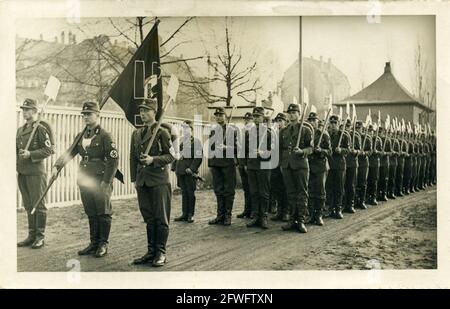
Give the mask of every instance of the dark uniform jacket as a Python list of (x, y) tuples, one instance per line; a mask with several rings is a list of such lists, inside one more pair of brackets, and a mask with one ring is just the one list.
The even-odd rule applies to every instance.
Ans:
[(320, 136), (322, 131), (316, 128), (314, 136), (314, 148), (321, 147), (321, 154), (313, 152), (309, 157), (309, 165), (311, 173), (321, 173), (329, 170), (329, 165), (327, 157), (331, 155), (331, 150), (330, 137), (327, 131), (324, 130), (322, 138), (320, 142), (320, 147), (318, 144)]
[(389, 153), (393, 150), (392, 149), (391, 139), (386, 137), (382, 137), (384, 138), (381, 138), (383, 145), (381, 150), (385, 152), (385, 154), (381, 156), (380, 161), (380, 166), (389, 166), (389, 157), (391, 154)]
[(406, 157), (408, 153), (408, 147), (409, 143), (408, 142), (405, 138), (401, 138), (399, 141), (400, 143), (401, 155), (402, 157)]
[(362, 167), (365, 167), (369, 165), (369, 156), (372, 150), (372, 139), (371, 139), (369, 134), (367, 133), (361, 135), (361, 148), (364, 148), (362, 153), (358, 156), (358, 165)]
[[(249, 170), (261, 170), (261, 162), (268, 161), (270, 160), (270, 152), (272, 149), (272, 134), (273, 132), (271, 128), (266, 129), (262, 126), (253, 125), (250, 129), (245, 132), (246, 161), (246, 165)], [(254, 152), (259, 149), (263, 155), (255, 156)], [(256, 144), (255, 142), (250, 139), (256, 139)]]
[(342, 152), (339, 154), (335, 151), (338, 146), (340, 137), (342, 130), (338, 130), (329, 132), (330, 136), (332, 153), (329, 159), (330, 169), (337, 170), (346, 170), (346, 162), (345, 157), (348, 153), (350, 144), (350, 135), (346, 132), (343, 133), (340, 147)]
[(181, 157), (177, 160), (173, 162), (175, 169), (176, 175), (186, 175), (186, 169), (190, 169), (193, 173), (197, 173), (203, 159), (202, 157), (203, 155), (202, 142), (197, 138), (191, 137), (188, 144), (183, 139), (179, 139), (180, 143), (179, 149)]
[(34, 122), (30, 125), (24, 125), (17, 130), (16, 139), (16, 170), (19, 174), (26, 175), (43, 175), (47, 172), (45, 170), (44, 159), (46, 158), (54, 153), (52, 142), (53, 138), (46, 128), (40, 123), (38, 127), (28, 150), (30, 151), (30, 158), (24, 159), (19, 156), (19, 150), (25, 149), (26, 146), (31, 136), (31, 133), (36, 122)]
[[(240, 153), (239, 151), (238, 159), (237, 159), (239, 167), (245, 167), (247, 164), (247, 160), (245, 151), (247, 151), (244, 148), (243, 153)], [(248, 131), (253, 125), (253, 124), (249, 125), (248, 125), (238, 131), (240, 136), (239, 139), (240, 141), (244, 140), (246, 135)], [(246, 144), (245, 146), (247, 146)]]
[[(81, 156), (81, 159), (78, 172), (78, 180), (80, 181), (82, 176), (91, 176), (97, 178), (106, 183), (111, 183), (115, 176), (118, 166), (118, 152), (110, 134), (98, 125), (90, 136), (93, 137), (89, 146), (83, 149), (82, 142), (82, 137), (76, 145), (75, 142), (70, 147), (56, 162), (54, 166), (60, 169), (68, 162), (78, 154)], [(75, 141), (78, 139), (83, 132), (81, 132), (76, 136)], [(84, 137), (88, 137), (88, 133), (86, 129)]]
[(280, 131), (279, 140), (280, 149), (281, 153), (281, 167), (285, 168), (289, 167), (293, 169), (305, 169), (309, 168), (307, 156), (312, 153), (313, 142), (312, 133), (311, 129), (308, 126), (304, 125), (301, 132), (300, 139), (299, 148), (305, 151), (303, 155), (298, 155), (293, 152), (294, 147), (295, 148), (298, 136), (298, 132), (300, 128), (300, 123), (291, 123)]
[[(216, 151), (216, 144), (220, 144), (219, 141), (212, 138), (221, 131), (213, 129), (218, 128), (219, 124), (215, 124), (217, 125), (213, 128), (212, 128), (208, 142), (209, 142), (209, 150), (208, 167), (226, 167), (235, 165), (235, 157), (237, 157), (238, 147), (240, 142), (239, 137), (240, 139), (239, 129), (236, 127), (231, 125), (225, 124), (222, 127), (222, 142), (224, 146), (230, 147), (228, 150), (224, 147), (221, 157), (216, 156), (214, 152)], [(234, 154), (234, 157), (227, 157), (227, 153)]]
[[(354, 145), (353, 142), (353, 132), (350, 132), (349, 135), (350, 142), (349, 143), (351, 149), (353, 150), (357, 150), (357, 151), (361, 150), (361, 137), (359, 133), (355, 131), (354, 141)], [(353, 168), (358, 167), (358, 154), (352, 154), (349, 150), (349, 152), (346, 156), (346, 167), (349, 168)]]
[(369, 157), (369, 166), (372, 167), (379, 167), (380, 165), (380, 156), (379, 152), (381, 152), (383, 146), (381, 138), (378, 136), (374, 136), (373, 139), (372, 148), (372, 152), (370, 156)]
[(130, 174), (131, 182), (136, 182), (136, 186), (140, 187), (145, 185), (149, 187), (157, 186), (166, 184), (170, 184), (169, 175), (169, 165), (174, 159), (174, 151), (169, 132), (163, 128), (159, 128), (156, 133), (156, 137), (150, 149), (149, 156), (153, 157), (153, 162), (147, 166), (140, 163), (140, 155), (144, 153), (149, 143), (156, 125), (155, 122), (150, 128), (145, 126), (135, 130), (132, 134), (130, 152)]
[(392, 152), (389, 158), (389, 164), (392, 165), (397, 165), (398, 163), (398, 158), (400, 151), (400, 143), (398, 139), (396, 138), (391, 138)]

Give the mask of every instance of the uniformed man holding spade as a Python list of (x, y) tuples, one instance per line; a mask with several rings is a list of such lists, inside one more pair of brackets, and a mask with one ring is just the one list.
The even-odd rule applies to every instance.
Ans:
[[(18, 129), (16, 137), (16, 166), (18, 182), (18, 186), (21, 193), (24, 207), (27, 213), (28, 223), (28, 235), (26, 239), (18, 243), (18, 247), (23, 247), (30, 246), (34, 249), (41, 248), (44, 244), (44, 234), (46, 226), (46, 208), (44, 199), (38, 204), (34, 213), (32, 213), (33, 207), (46, 189), (46, 174), (44, 160), (54, 153), (52, 142), (53, 139), (50, 127), (44, 123), (38, 123), (37, 118), (38, 110), (36, 101), (32, 99), (27, 98), (21, 107), (26, 123)], [(36, 126), (35, 134), (33, 136), (33, 130)]]

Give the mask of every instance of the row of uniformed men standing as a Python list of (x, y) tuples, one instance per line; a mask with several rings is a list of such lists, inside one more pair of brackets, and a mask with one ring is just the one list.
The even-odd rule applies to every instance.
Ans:
[[(213, 130), (209, 139), (211, 153), (207, 161), (212, 173), (214, 190), (217, 201), (217, 216), (208, 223), (230, 225), (236, 185), (236, 158), (244, 190), (245, 200), (244, 212), (237, 217), (254, 218), (247, 226), (268, 228), (267, 218), (272, 196), (278, 203), (278, 214), (272, 219), (287, 221), (282, 230), (307, 231), (305, 223), (309, 211), (313, 222), (321, 226), (326, 201), (331, 216), (342, 219), (343, 197), (345, 210), (353, 212), (353, 204), (365, 209), (364, 200), (376, 205), (376, 197), (380, 200), (409, 193), (436, 182), (436, 142), (386, 137), (383, 131), (375, 138), (369, 126), (368, 133), (362, 134), (362, 122), (357, 123), (354, 137), (349, 134), (350, 123), (342, 137), (338, 116), (331, 116), (328, 130), (321, 131), (321, 122), (315, 113), (310, 113), (298, 137), (301, 125), (299, 105), (290, 104), (286, 115), (280, 112), (275, 119), (279, 130), (266, 130), (262, 136), (259, 131), (264, 120), (264, 108), (256, 107), (251, 115), (246, 115), (246, 126), (241, 133), (238, 128), (225, 122), (225, 109), (217, 108), (215, 112), (217, 124), (222, 130)], [(176, 171), (178, 184), (182, 190), (182, 215), (174, 220), (193, 222), (197, 174), (203, 155), (201, 142), (193, 136), (192, 122), (186, 121), (177, 147), (181, 156), (173, 150), (170, 132), (160, 127), (148, 154), (144, 151), (148, 146), (156, 126), (155, 116), (157, 107), (155, 100), (145, 99), (139, 107), (141, 117), (145, 125), (133, 132), (130, 151), (131, 181), (135, 183), (140, 211), (146, 224), (148, 245), (148, 251), (132, 263), (162, 266), (166, 263), (166, 244), (168, 239), (172, 191), (168, 175), (169, 164), (178, 158), (172, 169)], [(87, 129), (77, 135), (76, 142), (55, 163), (52, 173), (55, 178), (63, 166), (78, 154), (82, 157), (77, 180), (83, 205), (89, 220), (90, 244), (78, 254), (101, 257), (107, 254), (109, 233), (111, 228), (112, 214), (111, 198), (112, 184), (118, 165), (118, 152), (110, 134), (99, 126), (99, 105), (94, 102), (85, 102), (82, 110)], [(17, 164), (18, 180), (28, 218), (29, 234), (18, 246), (43, 247), (46, 216), (44, 201), (38, 205), (35, 215), (31, 215), (32, 207), (45, 189), (46, 181), (43, 160), (53, 153), (53, 138), (49, 126), (39, 125), (28, 150), (24, 150), (36, 121), (37, 107), (35, 100), (26, 99), (22, 107), (27, 124), (17, 130)], [(275, 152), (280, 155), (278, 166), (270, 166), (271, 157)], [(238, 155), (240, 137), (245, 139), (244, 155)], [(213, 135), (222, 132), (221, 139)], [(250, 124), (251, 117), (255, 125)], [(273, 144), (274, 137), (278, 144)]]
[[(350, 121), (346, 121), (344, 133), (338, 116), (331, 115), (327, 129), (322, 131), (323, 123), (318, 118), (316, 113), (310, 113), (307, 120), (303, 125), (300, 138), (298, 134), (300, 127), (300, 111), (298, 105), (292, 104), (288, 107), (287, 114), (279, 113), (275, 119), (278, 130), (267, 130), (267, 138), (260, 141), (258, 131), (264, 120), (264, 107), (255, 107), (253, 113), (245, 114), (245, 126), (240, 133), (237, 127), (225, 123), (225, 112), (223, 108), (216, 108), (215, 115), (218, 123), (222, 128), (221, 132), (232, 142), (218, 145), (224, 152), (222, 158), (213, 157), (208, 160), (208, 164), (212, 171), (214, 190), (217, 200), (217, 217), (208, 223), (230, 225), (235, 191), (235, 157), (225, 156), (226, 149), (236, 152), (238, 136), (245, 138), (246, 156), (237, 157), (238, 167), (244, 191), (244, 210), (237, 218), (253, 218), (246, 226), (268, 228), (267, 217), (271, 204), (271, 197), (277, 201), (278, 207), (274, 221), (287, 221), (286, 225), (282, 226), (283, 230), (297, 230), (301, 232), (307, 232), (305, 224), (309, 214), (311, 223), (323, 225), (323, 215), (326, 210), (329, 216), (339, 219), (343, 218), (342, 212), (354, 213), (356, 208), (365, 209), (368, 205), (377, 205), (379, 201), (385, 201), (417, 191), (436, 183), (436, 144), (434, 138), (417, 137), (404, 133), (395, 135), (389, 134), (381, 127), (375, 133), (372, 125), (365, 129), (361, 121), (356, 122), (354, 132)], [(280, 158), (279, 163), (276, 167), (262, 168), (264, 162), (268, 161), (271, 148), (271, 135), (277, 135)], [(249, 147), (251, 137), (256, 137), (256, 147)], [(262, 152), (260, 146), (265, 143), (267, 147)], [(178, 219), (184, 221), (185, 213)], [(249, 151), (254, 151), (252, 158)]]

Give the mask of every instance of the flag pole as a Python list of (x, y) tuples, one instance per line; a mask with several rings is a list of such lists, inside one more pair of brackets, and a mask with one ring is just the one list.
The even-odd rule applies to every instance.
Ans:
[[(57, 170), (57, 174), (56, 175), (51, 177), (44, 192), (36, 202), (33, 206), (31, 213), (32, 214), (34, 213), (37, 207), (41, 202), (44, 198), (51, 187), (56, 180), (60, 172), (64, 167), (62, 167)], [(116, 83), (118, 83), (119, 79), (120, 79), (120, 75), (119, 75), (112, 87), (109, 90), (107, 95), (99, 104), (99, 108), (102, 109), (105, 104), (110, 97), (111, 89), (113, 89)], [(160, 21), (157, 17), (152, 28), (144, 40), (141, 44), (141, 47), (150, 35), (151, 34), (154, 27), (157, 27), (160, 22)], [(82, 132), (74, 142), (74, 143), (71, 145), (75, 147), (79, 142), (84, 134), (85, 130), (86, 132), (86, 127), (84, 127)], [(123, 175), (118, 169), (116, 173), (116, 178), (118, 178), (123, 184)], [(133, 56), (130, 61), (130, 62), (133, 61)], [(70, 151), (73, 148), (69, 148)]]
[(299, 102), (300, 106), (303, 106), (304, 101), (303, 100), (303, 66), (302, 47), (302, 16), (299, 16)]

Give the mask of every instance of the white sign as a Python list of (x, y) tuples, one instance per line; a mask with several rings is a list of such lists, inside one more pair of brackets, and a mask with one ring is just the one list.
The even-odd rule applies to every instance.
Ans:
[(56, 101), (56, 97), (59, 91), (61, 84), (59, 80), (56, 77), (52, 76), (51, 75), (47, 83), (44, 93), (48, 98), (53, 99), (53, 101)]

